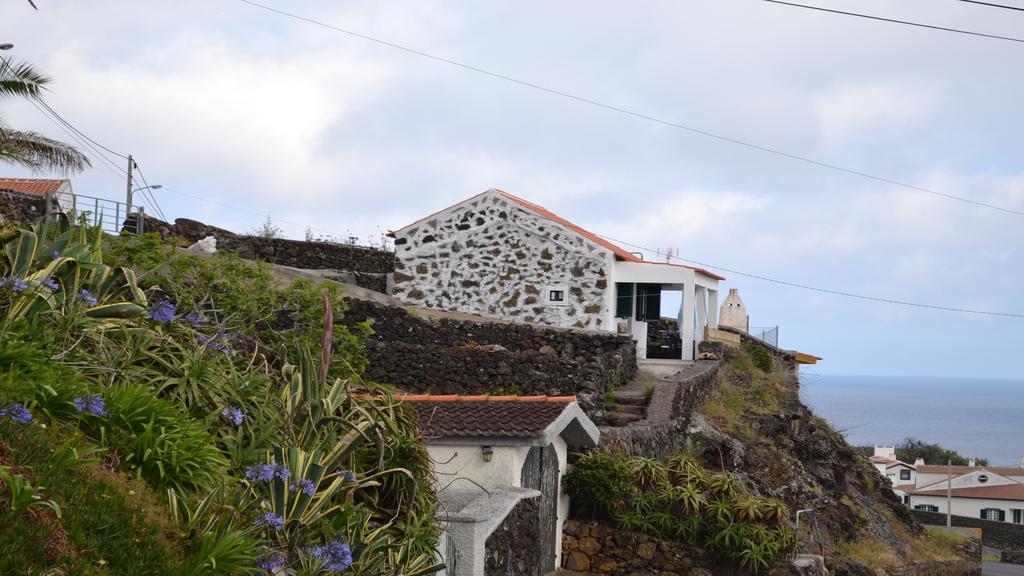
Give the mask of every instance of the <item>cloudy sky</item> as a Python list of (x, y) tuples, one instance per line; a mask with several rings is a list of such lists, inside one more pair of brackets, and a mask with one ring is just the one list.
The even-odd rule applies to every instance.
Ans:
[[(596, 232), (652, 248), (676, 248), (684, 258), (797, 283), (915, 302), (1022, 314), (1024, 217), (986, 209), (770, 155), (555, 96), (254, 8), (238, 0), (112, 1), (37, 0), (39, 12), (16, 0), (6, 0), (0, 13), (0, 41), (17, 45), (7, 56), (30, 62), (55, 78), (48, 103), (82, 131), (115, 151), (135, 155), (168, 218), (191, 217), (238, 231), (252, 230), (268, 214), (288, 235), (300, 239), (306, 231), (367, 239), (493, 186), (530, 199)], [(347, 2), (263, 0), (266, 4), (370, 36), (552, 88), (712, 132), (979, 201), (1024, 211), (1024, 170), (1021, 153), (1024, 44), (864, 20), (749, 0), (602, 2)], [(1024, 319), (977, 316), (875, 303), (789, 288), (729, 273), (725, 288), (738, 287), (757, 326), (780, 325), (780, 344), (826, 357), (814, 371), (830, 373), (1021, 377)], [(822, 6), (1024, 38), (1024, 14), (950, 0), (812, 0)], [(76, 192), (120, 199), (125, 188), (121, 176), (94, 158), (94, 168), (74, 178)], [(54, 124), (30, 106), (6, 100), (0, 109), (7, 123), (67, 139)]]

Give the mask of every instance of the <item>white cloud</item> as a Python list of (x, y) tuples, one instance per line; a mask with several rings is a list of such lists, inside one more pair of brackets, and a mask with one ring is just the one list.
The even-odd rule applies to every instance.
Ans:
[(906, 82), (876, 82), (845, 85), (831, 88), (814, 98), (814, 109), (823, 139), (830, 145), (839, 144), (850, 137), (868, 135), (897, 128), (904, 129), (927, 120), (936, 110), (942, 101), (941, 90), (934, 85)]

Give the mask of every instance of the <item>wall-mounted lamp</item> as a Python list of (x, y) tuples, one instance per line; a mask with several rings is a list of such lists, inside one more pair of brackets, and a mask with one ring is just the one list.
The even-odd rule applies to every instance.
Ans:
[(482, 455), (484, 462), (492, 462), (494, 452), (492, 446), (482, 446)]

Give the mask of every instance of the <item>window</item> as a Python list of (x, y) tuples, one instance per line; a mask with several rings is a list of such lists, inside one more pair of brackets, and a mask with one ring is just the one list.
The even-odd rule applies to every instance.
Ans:
[(928, 505), (923, 504), (919, 505), (915, 505), (913, 509), (929, 512), (938, 512), (939, 508), (934, 505)]
[(1005, 511), (1000, 509), (989, 508), (985, 508), (980, 511), (980, 517), (983, 519), (997, 521), (1005, 521)]
[(977, 481), (982, 484), (987, 482), (990, 478), (985, 474), (979, 474), (977, 478)]
[(1024, 510), (1020, 509), (1012, 509), (1012, 519), (1013, 523), (1018, 524), (1024, 523), (1022, 520), (1022, 513), (1024, 513)]
[(544, 287), (544, 292), (547, 296), (547, 303), (550, 305), (565, 306), (569, 305), (568, 291), (567, 287), (563, 285), (552, 285)]
[(900, 480), (905, 480), (909, 481), (911, 478), (911, 471), (908, 469), (901, 469), (900, 472)]

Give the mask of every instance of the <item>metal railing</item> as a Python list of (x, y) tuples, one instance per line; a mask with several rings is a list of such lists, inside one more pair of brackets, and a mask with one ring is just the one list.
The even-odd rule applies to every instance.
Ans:
[(127, 206), (124, 202), (78, 194), (60, 194), (57, 200), (60, 210), (77, 220), (81, 219), (89, 226), (99, 227), (103, 231), (115, 235), (119, 235), (125, 227), (127, 219), (131, 216), (136, 229), (130, 231), (139, 234), (144, 231), (145, 209), (140, 205)]
[(761, 341), (772, 345), (773, 346), (778, 347), (778, 326), (773, 327), (751, 327), (747, 330), (749, 335)]

